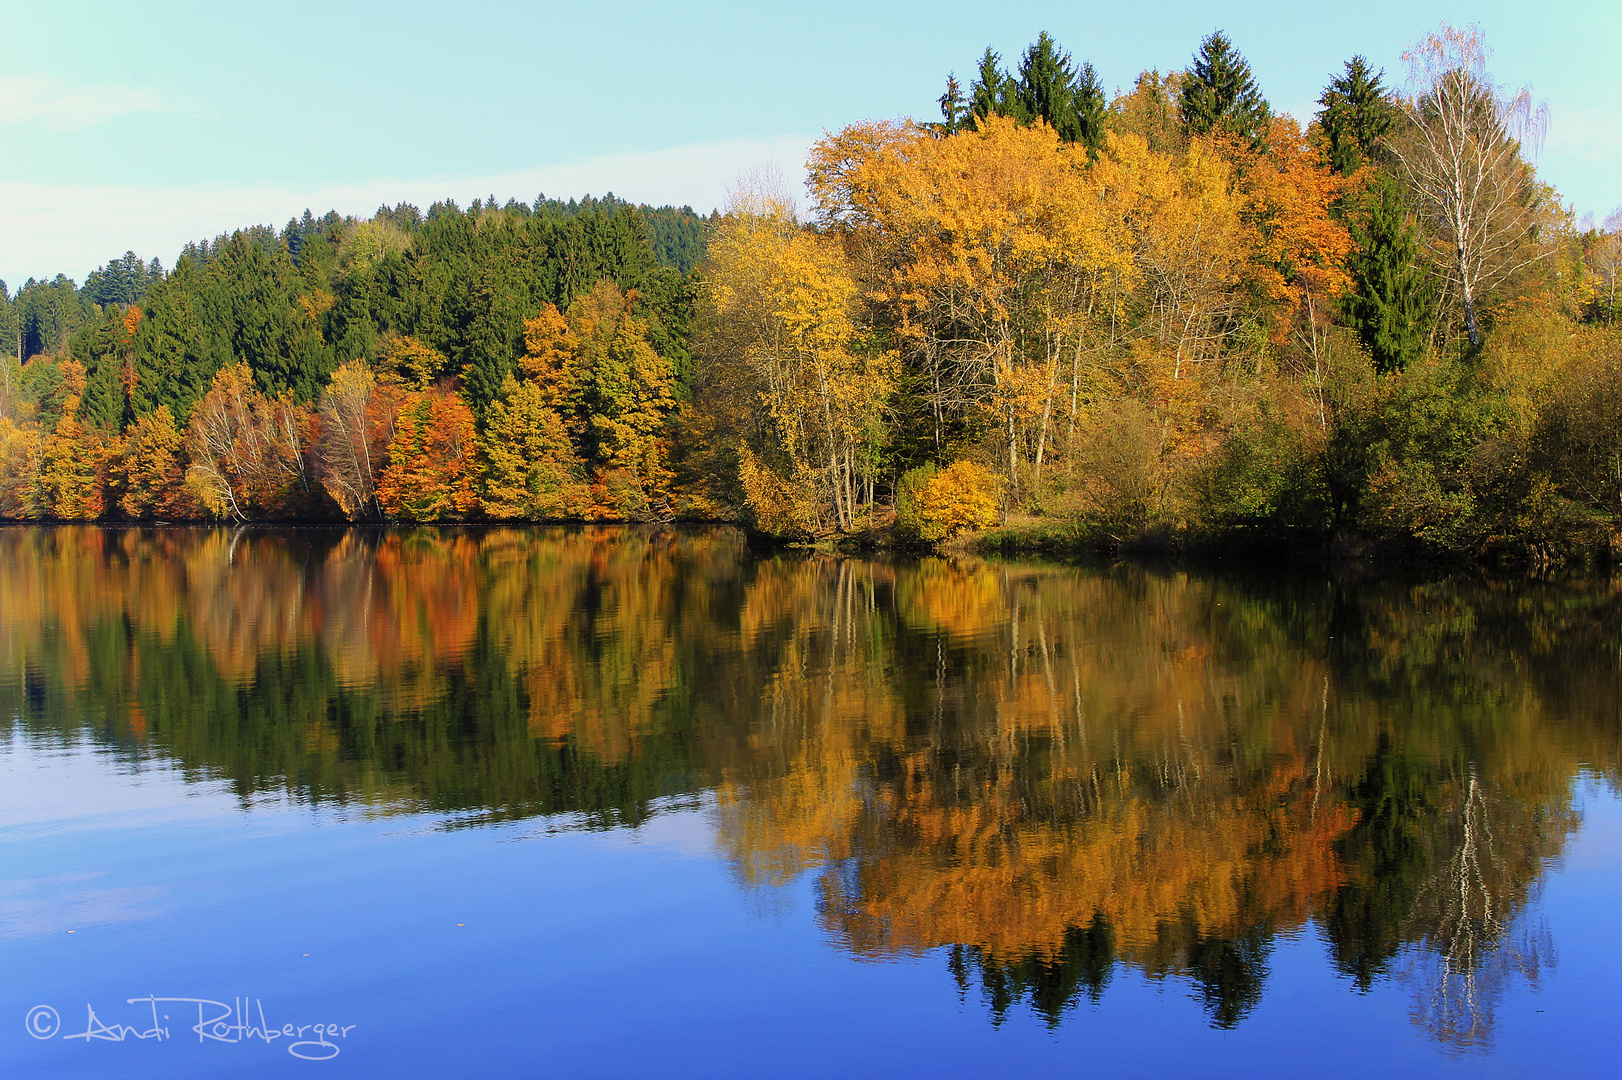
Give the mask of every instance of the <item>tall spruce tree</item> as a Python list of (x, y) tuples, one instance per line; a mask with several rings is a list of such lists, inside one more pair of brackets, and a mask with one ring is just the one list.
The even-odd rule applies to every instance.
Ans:
[[(1040, 120), (1052, 126), (1063, 141), (1083, 144), (1095, 152), (1102, 143), (1107, 99), (1091, 63), (1076, 67), (1071, 57), (1044, 31), (1022, 56), (1016, 76), (1000, 69), (1000, 56), (988, 47), (980, 62), (976, 79), (971, 86), (966, 119), (970, 125), (994, 113), (1028, 125)], [(947, 102), (955, 82), (949, 81), (949, 94), (940, 101), (948, 126), (954, 121)]]
[(971, 84), (969, 99), (970, 125), (991, 115), (1011, 116), (1022, 121), (1028, 120), (1027, 116), (1017, 115), (1020, 108), (1014, 80), (1000, 68), (1001, 56), (988, 46), (979, 62), (976, 78)]
[(1331, 80), (1318, 102), (1322, 107), (1318, 117), (1327, 142), (1327, 151), (1331, 168), (1338, 174), (1351, 175), (1371, 158), (1380, 142), (1391, 130), (1396, 112), (1381, 83), (1384, 72), (1372, 72), (1363, 56), (1355, 56), (1344, 65), (1345, 71)]
[(1183, 123), (1190, 135), (1203, 135), (1219, 131), (1229, 133), (1254, 145), (1260, 144), (1271, 118), (1271, 111), (1254, 78), (1247, 62), (1222, 31), (1215, 31), (1204, 40), (1183, 80), (1180, 104)]
[(0, 279), (0, 356), (9, 356), (21, 362), (21, 353), (19, 309), (12, 299), (4, 281)]
[(90, 273), (82, 290), (87, 300), (98, 305), (120, 305), (137, 304), (143, 301), (154, 284), (162, 279), (162, 271), (156, 259), (149, 266), (132, 251), (128, 251), (122, 258), (111, 260), (101, 268)]
[(1063, 140), (1095, 148), (1102, 142), (1105, 101), (1104, 92), (1090, 63), (1075, 67), (1069, 54), (1063, 51), (1045, 31), (1022, 57), (1016, 82), (1016, 95), (1024, 111), (1032, 120), (1040, 119), (1051, 125)]
[(1419, 264), (1421, 254), (1418, 233), (1408, 216), (1399, 186), (1391, 176), (1383, 173), (1371, 189), (1366, 212), (1352, 223), (1352, 234), (1357, 247), (1349, 265), (1355, 288), (1347, 303), (1347, 319), (1371, 353), (1377, 369), (1383, 372), (1400, 371), (1421, 357), (1426, 347), (1426, 318), (1434, 297), (1434, 286)]
[(961, 86), (953, 74), (949, 74), (945, 91), (938, 101), (943, 120), (935, 127), (944, 134), (949, 135), (954, 134), (967, 125), (968, 103), (963, 94)]

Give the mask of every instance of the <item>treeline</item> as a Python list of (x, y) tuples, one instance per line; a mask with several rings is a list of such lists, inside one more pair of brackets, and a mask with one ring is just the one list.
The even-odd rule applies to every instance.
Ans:
[(811, 212), (803, 221), (787, 193), (745, 179), (723, 217), (602, 200), (384, 208), (368, 221), (311, 217), (187, 247), (172, 272), (127, 255), (86, 282), (32, 282), (0, 308), (0, 338), (18, 346), (0, 378), (0, 517), (31, 518), (744, 519), (763, 531), (807, 539), (888, 529), (927, 542), (1001, 524), (999, 537), (1075, 545), (1290, 544), (1543, 559), (1622, 549), (1622, 337), (1614, 327), (1622, 215), (1597, 228), (1575, 222), (1529, 161), (1547, 118), (1526, 91), (1506, 92), (1487, 72), (1481, 35), (1444, 26), (1408, 51), (1405, 92), (1355, 56), (1328, 80), (1308, 126), (1272, 110), (1242, 55), (1221, 32), (1206, 38), (1184, 72), (1143, 72), (1131, 90), (1108, 101), (1095, 73), (1044, 34), (1010, 67), (988, 50), (967, 88), (949, 77), (936, 122), (858, 123), (817, 143), (809, 163)]
[(1221, 32), (1205, 39), (1186, 72), (1144, 72), (1130, 91), (1107, 103), (1095, 75), (1044, 34), (1009, 70), (988, 50), (968, 88), (949, 78), (938, 123), (859, 123), (819, 142), (810, 160), (811, 215), (802, 222), (780, 191), (741, 190), (711, 243), (711, 329), (698, 399), (737, 432), (736, 482), (725, 493), (770, 531), (806, 536), (861, 529), (896, 510), (898, 527), (927, 539), (1002, 522), (1006, 537), (1105, 546), (1283, 542), (1541, 557), (1617, 546), (1622, 497), (1622, 339), (1613, 328), (1621, 220), (1580, 227), (1528, 160), (1546, 117), (1526, 92), (1505, 92), (1487, 72), (1481, 35), (1444, 26), (1408, 52), (1408, 91), (1398, 92), (1357, 56), (1328, 81), (1308, 127), (1271, 110), (1245, 60)]
[(676, 513), (663, 461), (666, 420), (691, 376), (692, 270), (711, 224), (688, 209), (636, 207), (610, 196), (604, 199), (433, 205), (425, 216), (409, 204), (381, 209), (368, 220), (306, 214), (280, 231), (261, 226), (187, 246), (170, 272), (131, 253), (93, 273), (82, 290), (65, 278), (30, 282), (0, 306), (0, 340), (10, 348), (0, 367), (0, 517), (49, 519), (378, 518), (389, 514), (427, 520), (483, 514), (643, 517)]

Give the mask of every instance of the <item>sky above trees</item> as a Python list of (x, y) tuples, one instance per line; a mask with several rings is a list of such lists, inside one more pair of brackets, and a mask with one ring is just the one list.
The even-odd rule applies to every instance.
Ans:
[(1563, 0), (1549, 4), (1390, 2), (1305, 6), (1273, 1), (1236, 8), (1203, 0), (1155, 0), (1110, 10), (1057, 3), (832, 3), (770, 10), (714, 2), (575, 5), (496, 2), (469, 16), (417, 1), (261, 5), (186, 0), (142, 7), (93, 0), (70, 6), (7, 3), (3, 21), (8, 49), (0, 83), (0, 277), (11, 283), (62, 272), (77, 278), (127, 248), (170, 261), (184, 242), (253, 220), (280, 222), (306, 208), (368, 214), (380, 201), (601, 195), (712, 209), (738, 172), (771, 159), (795, 178), (807, 147), (822, 133), (865, 118), (933, 117), (943, 69), (967, 81), (986, 45), (1010, 57), (1045, 29), (1095, 68), (1107, 95), (1130, 86), (1139, 70), (1185, 68), (1203, 36), (1220, 26), (1249, 61), (1272, 107), (1309, 121), (1325, 82), (1355, 52), (1402, 84), (1401, 52), (1440, 21), (1479, 22), (1493, 50), (1492, 74), (1549, 101), (1552, 120), (1538, 169), (1578, 211), (1603, 215), (1622, 199), (1622, 119), (1611, 104), (1622, 97), (1622, 15), (1606, 0)]

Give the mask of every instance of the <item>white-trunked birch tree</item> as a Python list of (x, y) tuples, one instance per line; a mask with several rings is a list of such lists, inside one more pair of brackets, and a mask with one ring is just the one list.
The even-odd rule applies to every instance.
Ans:
[(1550, 210), (1522, 149), (1540, 140), (1547, 123), (1547, 105), (1534, 104), (1529, 87), (1510, 94), (1494, 84), (1485, 67), (1489, 53), (1479, 28), (1457, 29), (1445, 23), (1404, 54), (1413, 95), (1405, 104), (1407, 129), (1390, 143), (1401, 162), (1415, 204), (1428, 229), (1432, 260), (1459, 308), (1471, 349), (1481, 348), (1480, 307), (1490, 292), (1517, 272), (1544, 257), (1548, 250), (1542, 228)]

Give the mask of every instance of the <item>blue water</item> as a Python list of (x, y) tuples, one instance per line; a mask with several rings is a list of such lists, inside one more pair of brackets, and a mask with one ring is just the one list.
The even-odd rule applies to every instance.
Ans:
[[(875, 964), (841, 954), (813, 924), (809, 875), (763, 894), (744, 888), (714, 849), (714, 814), (706, 805), (669, 807), (635, 830), (571, 831), (545, 819), (454, 829), (443, 816), (303, 806), (279, 798), (243, 803), (223, 781), (187, 777), (160, 761), (135, 768), (89, 745), (34, 745), (17, 736), (0, 750), (0, 838), (7, 874), (0, 900), (0, 1015), (14, 1018), (0, 1051), (8, 1075), (68, 1077), (359, 1076), (986, 1076), (1051, 1070), (1068, 1075), (1286, 1076), (1304, 1068), (1323, 1076), (1614, 1077), (1622, 1062), (1611, 1024), (1621, 1012), (1622, 805), (1607, 788), (1580, 782), (1584, 825), (1544, 884), (1537, 905), (1561, 954), (1535, 991), (1516, 985), (1498, 1008), (1491, 1052), (1449, 1052), (1410, 1021), (1411, 993), (1391, 983), (1360, 995), (1328, 969), (1315, 927), (1280, 942), (1271, 957), (1270, 993), (1237, 1030), (1213, 1030), (1183, 982), (1118, 976), (1097, 1005), (1083, 1004), (1053, 1030), (1024, 1009), (994, 1028), (976, 1000), (962, 1001), (938, 954)], [(302, 1061), (286, 1049), (295, 1039), (199, 1040), (196, 1005), (165, 1005), (167, 1038), (82, 1039), (92, 1009), (102, 1025), (151, 1030), (149, 996), (204, 999), (251, 1002), (249, 1021), (340, 1026), (328, 1061)], [(56, 1038), (29, 1038), (23, 1017), (40, 1004), (61, 1015)]]

